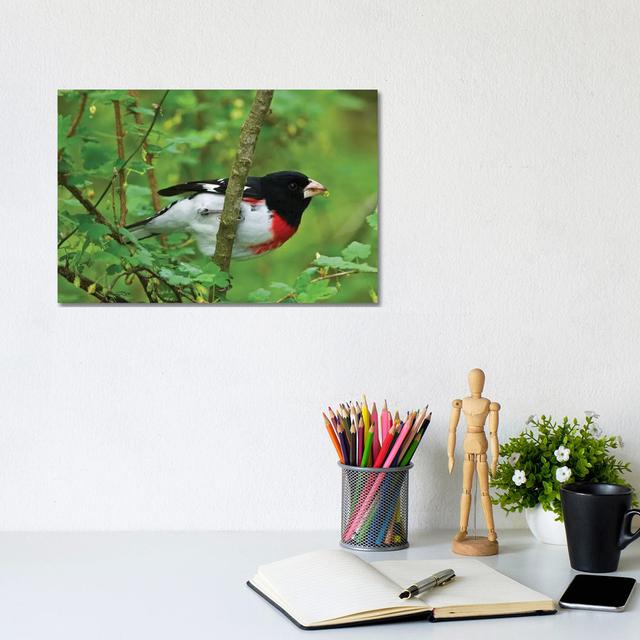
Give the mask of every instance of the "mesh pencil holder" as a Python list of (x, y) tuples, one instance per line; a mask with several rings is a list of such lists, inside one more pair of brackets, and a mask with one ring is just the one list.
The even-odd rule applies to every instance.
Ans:
[(341, 543), (343, 547), (361, 551), (393, 551), (408, 547), (408, 488), (409, 470), (413, 467), (412, 463), (402, 467), (392, 467), (387, 469), (373, 468), (364, 468), (340, 464), (342, 471), (342, 490)]

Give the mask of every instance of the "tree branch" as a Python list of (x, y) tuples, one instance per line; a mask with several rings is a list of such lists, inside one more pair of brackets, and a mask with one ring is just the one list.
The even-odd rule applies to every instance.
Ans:
[[(88, 92), (82, 92), (79, 107), (75, 117), (66, 135), (67, 138), (70, 138), (74, 136), (84, 113), (85, 108), (88, 97)], [(60, 160), (63, 154), (64, 148), (60, 148), (58, 151), (58, 161)]]
[(82, 275), (77, 274), (67, 267), (59, 264), (58, 269), (58, 273), (64, 278), (75, 286), (96, 298), (101, 302), (106, 303), (128, 303), (128, 300), (112, 292), (107, 290), (101, 285), (89, 279)]
[[(155, 107), (155, 113), (149, 126), (139, 143), (134, 150), (125, 160), (122, 166), (123, 170), (131, 160), (138, 152), (147, 139), (153, 128), (158, 118), (163, 104), (170, 90), (166, 90), (159, 103)], [(114, 179), (113, 175), (109, 182), (95, 204), (97, 208), (103, 199), (108, 192)]]
[(159, 301), (158, 297), (155, 292), (151, 290), (149, 279), (142, 275), (139, 271), (135, 271), (135, 274), (139, 281), (150, 303), (158, 303)]
[(67, 134), (67, 139), (75, 135), (78, 126), (82, 118), (88, 97), (88, 93), (84, 91), (81, 95), (81, 98), (77, 114), (76, 115)]
[[(80, 203), (84, 207), (86, 211), (93, 215), (98, 222), (105, 225), (110, 229), (112, 237), (121, 244), (126, 245), (126, 241), (114, 227), (98, 210), (82, 193), (78, 188), (68, 182), (67, 176), (59, 172), (58, 177), (60, 185), (65, 187)], [(63, 243), (76, 230), (74, 230), (59, 242), (58, 247), (60, 247)]]
[[(155, 124), (160, 113), (161, 108), (170, 90), (166, 90), (159, 103), (155, 107), (155, 114), (149, 126), (142, 139), (135, 149), (125, 160), (122, 167), (124, 169), (129, 162), (139, 150), (148, 137)], [(84, 198), (80, 201), (86, 209), (92, 213), (95, 211), (100, 215), (97, 208), (100, 204), (110, 189), (114, 179), (113, 174), (106, 187), (94, 205)], [(61, 239), (58, 244), (58, 249), (77, 231), (77, 227)], [(62, 181), (63, 174), (59, 173), (59, 184), (68, 188), (68, 186)], [(85, 202), (93, 208), (88, 210), (86, 203)], [(83, 195), (77, 190), (81, 197)], [(78, 196), (73, 194), (76, 198)]]
[[(266, 117), (269, 111), (274, 92), (273, 90), (257, 90), (251, 109), (241, 129), (238, 146), (227, 186), (222, 214), (216, 240), (216, 247), (213, 260), (223, 272), (228, 273), (240, 210), (242, 197), (249, 170), (252, 164), (257, 140)], [(223, 298), (228, 288), (216, 288), (216, 297)]]
[(117, 151), (118, 157), (122, 164), (117, 171), (118, 181), (118, 187), (120, 207), (120, 217), (119, 224), (121, 227), (126, 226), (127, 209), (126, 196), (126, 178), (124, 168), (125, 153), (124, 142), (124, 131), (119, 100), (113, 100), (116, 138), (117, 146)]
[[(148, 143), (146, 137), (141, 145), (144, 151), (144, 162), (148, 165), (147, 176), (151, 193), (151, 198), (154, 211), (158, 211), (162, 208), (162, 204), (158, 194), (157, 181), (154, 168), (153, 167), (153, 154), (148, 152)], [(144, 119), (142, 115), (136, 111), (133, 111), (134, 119), (138, 127), (142, 128), (144, 124)], [(138, 107), (138, 91), (132, 90), (128, 92), (132, 97), (134, 101), (134, 107)]]
[[(67, 189), (97, 221), (106, 226), (110, 229), (110, 235), (119, 243), (126, 247), (131, 251), (131, 245), (121, 235), (118, 231), (96, 208), (90, 201), (86, 199), (78, 188), (69, 184), (65, 175), (59, 173), (59, 183)], [(150, 302), (159, 302), (158, 298), (151, 289), (149, 279), (135, 270), (135, 274), (138, 278)], [(180, 292), (177, 288), (170, 284), (158, 274), (148, 269), (145, 269), (154, 277), (171, 289), (175, 296), (177, 301), (181, 302), (183, 297), (187, 297), (192, 301), (184, 292)], [(71, 282), (75, 279), (75, 274), (73, 274)], [(59, 245), (67, 238), (63, 238)], [(106, 298), (103, 302), (110, 302)], [(127, 302), (127, 300), (121, 300)]]

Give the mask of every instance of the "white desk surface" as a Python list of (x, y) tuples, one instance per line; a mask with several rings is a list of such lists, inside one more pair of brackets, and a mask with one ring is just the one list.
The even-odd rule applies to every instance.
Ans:
[[(306, 632), (297, 628), (244, 584), (259, 564), (319, 548), (337, 548), (336, 532), (142, 532), (138, 533), (0, 533), (0, 636), (9, 640), (38, 639), (91, 640), (131, 638), (135, 640), (253, 638), (314, 638), (387, 638), (400, 633), (403, 640), (427, 637), (441, 639), (459, 638), (471, 633), (486, 633), (495, 639), (522, 640), (537, 638), (569, 640), (636, 637), (640, 626), (640, 587), (635, 592), (626, 613), (604, 613), (561, 609), (553, 616), (439, 623), (417, 622), (357, 628)], [(501, 553), (483, 561), (517, 580), (557, 600), (572, 578), (566, 548), (539, 544), (524, 531), (503, 531), (500, 535)], [(367, 559), (407, 559), (450, 557), (450, 532), (413, 535), (411, 549), (392, 553), (361, 554)], [(640, 578), (640, 543), (634, 543), (622, 555), (619, 574)]]

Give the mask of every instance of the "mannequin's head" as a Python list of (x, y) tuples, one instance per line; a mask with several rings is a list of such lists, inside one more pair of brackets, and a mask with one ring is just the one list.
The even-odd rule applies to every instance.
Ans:
[(485, 382), (485, 375), (483, 371), (478, 368), (474, 368), (469, 372), (468, 377), (469, 386), (472, 396), (477, 398), (481, 397)]

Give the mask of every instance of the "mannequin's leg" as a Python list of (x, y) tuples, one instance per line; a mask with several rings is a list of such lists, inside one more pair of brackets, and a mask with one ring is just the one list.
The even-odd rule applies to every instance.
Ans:
[(488, 531), (488, 541), (497, 541), (497, 535), (495, 531), (492, 510), (492, 506), (489, 491), (489, 479), (487, 457), (485, 453), (478, 455), (477, 469), (478, 479), (481, 492), (481, 502)]
[(471, 504), (471, 492), (473, 480), (474, 466), (474, 454), (465, 454), (463, 469), (463, 488), (460, 503), (460, 520), (459, 531), (453, 540), (460, 541), (467, 537), (467, 531), (468, 521)]

